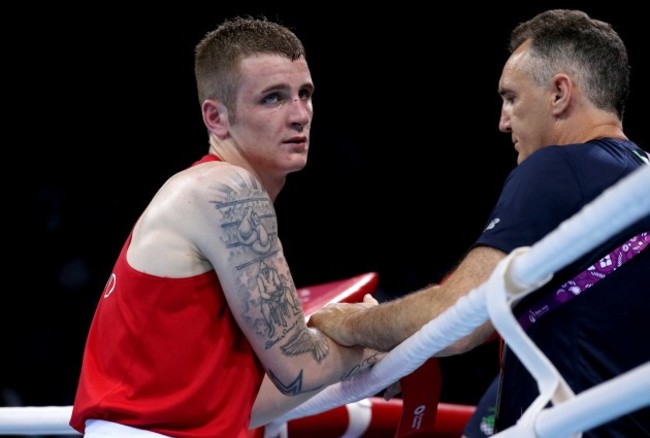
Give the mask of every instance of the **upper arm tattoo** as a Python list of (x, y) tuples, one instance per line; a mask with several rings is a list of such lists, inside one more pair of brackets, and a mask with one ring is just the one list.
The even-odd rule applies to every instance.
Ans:
[(303, 319), (302, 307), (293, 284), (288, 266), (281, 251), (278, 239), (277, 222), (274, 206), (264, 190), (254, 178), (246, 180), (241, 179), (235, 187), (222, 185), (219, 190), (226, 195), (222, 201), (213, 201), (214, 207), (221, 215), (222, 238), (227, 250), (227, 258), (237, 272), (238, 285), (245, 304), (242, 314), (244, 318), (258, 333), (266, 338), (265, 348), (268, 349), (288, 337), (285, 343), (280, 345), (281, 351), (286, 355), (295, 355), (309, 352), (319, 362), (328, 354), (329, 346), (325, 337), (313, 336), (307, 329), (288, 335)]

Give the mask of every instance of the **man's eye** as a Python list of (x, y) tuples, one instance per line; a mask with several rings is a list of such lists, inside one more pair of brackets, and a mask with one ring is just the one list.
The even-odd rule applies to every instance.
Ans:
[(276, 103), (280, 101), (280, 97), (277, 93), (273, 93), (268, 95), (263, 98), (263, 102), (266, 104), (271, 104)]
[(312, 91), (310, 90), (301, 90), (299, 94), (300, 98), (303, 100), (307, 100), (311, 98), (312, 96)]

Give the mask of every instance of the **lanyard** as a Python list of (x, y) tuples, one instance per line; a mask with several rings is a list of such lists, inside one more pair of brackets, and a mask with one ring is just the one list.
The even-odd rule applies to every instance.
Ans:
[(547, 293), (527, 308), (518, 319), (521, 326), (525, 330), (540, 319), (545, 314), (571, 299), (580, 294), (633, 258), (650, 244), (650, 232), (643, 232), (627, 241), (571, 280), (567, 281), (553, 293)]

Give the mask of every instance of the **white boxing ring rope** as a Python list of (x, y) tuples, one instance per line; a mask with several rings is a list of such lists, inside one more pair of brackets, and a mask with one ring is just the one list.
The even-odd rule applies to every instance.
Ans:
[[(510, 312), (511, 303), (546, 283), (555, 272), (607, 239), (650, 213), (650, 166), (644, 166), (612, 187), (533, 246), (516, 250), (500, 263), (488, 281), (461, 299), (453, 306), (394, 349), (369, 372), (330, 386), (317, 395), (267, 426), (265, 436), (274, 436), (290, 420), (320, 413), (348, 403), (358, 401), (376, 394), (394, 382), (414, 371), (435, 353), (465, 336), (490, 318), (500, 334), (538, 381), (541, 395), (524, 414), (518, 424), (500, 433), (494, 437), (537, 437), (578, 436), (582, 432), (640, 408), (650, 405), (650, 362), (577, 395), (573, 394), (554, 367), (526, 336)], [(0, 435), (18, 434), (29, 435), (45, 434), (56, 435), (79, 434), (68, 425), (72, 407), (0, 407)], [(543, 409), (549, 400), (553, 400), (553, 406)]]

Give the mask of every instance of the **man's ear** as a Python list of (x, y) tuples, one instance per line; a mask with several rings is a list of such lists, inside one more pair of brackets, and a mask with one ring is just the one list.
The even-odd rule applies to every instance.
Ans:
[(223, 104), (215, 100), (210, 99), (206, 99), (203, 103), (201, 108), (203, 121), (209, 132), (215, 134), (218, 138), (223, 139), (227, 138), (229, 134), (228, 110)]
[(553, 81), (552, 109), (553, 115), (557, 116), (565, 112), (569, 107), (573, 98), (574, 86), (572, 79), (567, 74), (559, 73), (554, 76)]

